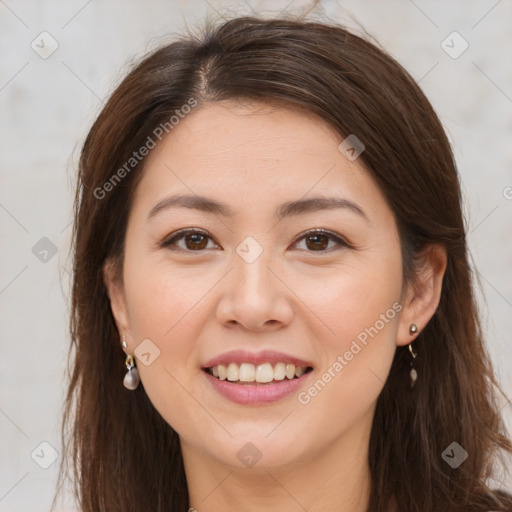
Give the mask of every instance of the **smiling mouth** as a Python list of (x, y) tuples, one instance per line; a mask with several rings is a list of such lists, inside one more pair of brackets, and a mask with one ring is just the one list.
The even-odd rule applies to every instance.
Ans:
[(277, 384), (284, 381), (294, 380), (299, 378), (303, 375), (311, 372), (313, 368), (310, 366), (298, 366), (281, 362), (273, 364), (269, 363), (265, 363), (257, 365), (249, 363), (230, 363), (226, 365), (221, 364), (203, 369), (210, 375), (220, 380), (226, 380), (234, 384), (251, 385), (260, 385)]

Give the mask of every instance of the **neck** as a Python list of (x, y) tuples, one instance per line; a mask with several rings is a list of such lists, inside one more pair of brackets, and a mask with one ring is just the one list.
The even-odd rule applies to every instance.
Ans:
[(248, 469), (243, 469), (227, 466), (215, 459), (205, 459), (204, 453), (199, 453), (181, 440), (188, 486), (190, 507), (198, 512), (223, 512), (237, 510), (256, 512), (272, 510), (283, 512), (297, 512), (302, 510), (310, 512), (367, 512), (371, 482), (368, 460), (369, 428), (362, 429), (360, 424), (334, 443), (328, 443), (323, 452), (300, 462), (294, 461), (280, 467), (266, 467), (259, 463)]

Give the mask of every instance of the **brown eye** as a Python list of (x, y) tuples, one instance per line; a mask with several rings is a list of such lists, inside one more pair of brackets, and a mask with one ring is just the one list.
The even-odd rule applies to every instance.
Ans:
[(309, 252), (330, 252), (330, 249), (340, 246), (351, 247), (347, 242), (340, 237), (328, 231), (321, 230), (317, 230), (307, 233), (300, 238), (299, 238), (296, 244), (304, 242), (305, 247), (298, 247)]
[(320, 250), (324, 250), (328, 245), (329, 241), (329, 237), (325, 235), (311, 235), (306, 237), (306, 244), (308, 248), (315, 250), (319, 249)]
[(184, 236), (186, 248), (191, 250), (198, 249), (202, 249), (206, 248), (207, 242), (207, 236), (200, 234), (190, 234)]
[(198, 252), (208, 248), (208, 242), (213, 239), (205, 232), (190, 229), (178, 232), (168, 239), (163, 242), (161, 246), (173, 250), (179, 250), (193, 252)]

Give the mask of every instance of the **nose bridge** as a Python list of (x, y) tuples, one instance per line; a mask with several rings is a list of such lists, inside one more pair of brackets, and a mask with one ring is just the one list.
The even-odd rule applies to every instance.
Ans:
[(292, 309), (287, 296), (286, 288), (274, 274), (270, 250), (264, 250), (262, 246), (253, 240), (247, 240), (239, 245), (233, 255), (233, 270), (226, 284), (223, 296), (219, 304), (218, 317), (223, 323), (237, 323), (251, 329), (256, 329), (264, 326), (275, 325), (289, 322), (292, 314)]
[(268, 268), (271, 264), (270, 251), (263, 248), (260, 244), (256, 245), (253, 241), (249, 240), (241, 243), (237, 248), (233, 260), (234, 269), (233, 284), (234, 294), (238, 300), (244, 302), (249, 305), (262, 307), (264, 303), (269, 301), (274, 296), (276, 283), (271, 281), (272, 274)]
[(262, 255), (253, 261), (249, 262), (246, 261), (242, 258), (237, 256), (234, 262), (235, 278), (237, 291), (242, 291), (244, 295), (256, 295), (261, 298), (265, 293), (270, 291), (269, 275), (270, 273), (268, 266), (269, 262), (267, 258)]
[(264, 241), (259, 241), (251, 236), (247, 236), (236, 248), (233, 257), (233, 264), (235, 268), (235, 279), (246, 288), (245, 292), (256, 293), (268, 291), (269, 284), (269, 271), (267, 267), (271, 265), (271, 251), (269, 247), (264, 247)]

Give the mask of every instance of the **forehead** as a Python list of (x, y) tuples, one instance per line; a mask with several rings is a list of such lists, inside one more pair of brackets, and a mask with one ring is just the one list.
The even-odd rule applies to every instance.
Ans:
[(275, 198), (292, 200), (307, 194), (328, 194), (337, 191), (353, 198), (365, 199), (374, 202), (384, 200), (372, 178), (360, 160), (349, 161), (337, 147), (345, 139), (323, 120), (311, 113), (286, 107), (252, 103), (218, 102), (199, 106), (181, 120), (147, 157), (144, 168), (144, 173), (136, 194), (142, 200), (155, 200), (172, 191), (204, 195), (214, 195), (221, 201), (239, 204), (243, 209), (249, 199), (261, 209)]
[[(326, 149), (340, 137), (325, 121), (312, 113), (287, 106), (274, 106), (258, 103), (242, 103), (231, 101), (203, 104), (181, 121), (173, 130), (174, 142), (179, 145), (184, 139), (201, 147), (209, 146), (213, 150), (217, 144), (221, 148), (236, 147), (238, 143), (243, 142), (245, 151), (255, 149), (262, 156), (273, 157), (276, 149), (284, 151), (291, 149), (295, 152), (301, 149), (296, 146), (297, 140), (306, 143), (302, 149), (321, 151)], [(253, 137), (257, 138), (252, 142)]]

